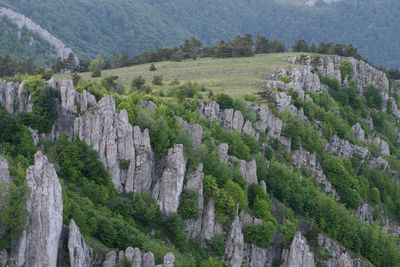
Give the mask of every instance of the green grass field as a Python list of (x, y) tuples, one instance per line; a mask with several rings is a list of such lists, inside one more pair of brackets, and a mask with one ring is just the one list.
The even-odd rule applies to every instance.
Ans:
[[(284, 60), (285, 58), (302, 54), (300, 53), (279, 53), (271, 54), (257, 55), (253, 57), (220, 59), (206, 58), (194, 60), (188, 60), (181, 62), (175, 62), (167, 61), (154, 63), (157, 69), (156, 71), (149, 71), (150, 64), (145, 64), (116, 69), (102, 71), (102, 77), (109, 75), (119, 75), (119, 81), (128, 89), (132, 80), (137, 77), (141, 76), (146, 79), (147, 84), (151, 85), (154, 90), (167, 89), (170, 82), (176, 79), (182, 83), (189, 81), (197, 82), (216, 93), (222, 92), (234, 96), (239, 96), (260, 91), (260, 84), (268, 80), (271, 74), (279, 68), (283, 68), (293, 66)], [(164, 85), (160, 86), (156, 86), (151, 84), (154, 75), (161, 75)], [(85, 79), (92, 79), (89, 73), (82, 73), (81, 76)], [(56, 78), (70, 78), (70, 75), (56, 75)], [(98, 81), (102, 78), (94, 78)]]

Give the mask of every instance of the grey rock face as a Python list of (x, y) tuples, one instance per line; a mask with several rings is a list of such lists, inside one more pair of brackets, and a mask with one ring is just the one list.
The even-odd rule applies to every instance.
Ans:
[(220, 144), (217, 149), (217, 152), (220, 157), (220, 160), (223, 162), (227, 163), (229, 158), (228, 155), (228, 151), (229, 147), (228, 144), (224, 143), (222, 144)]
[(173, 253), (167, 253), (164, 257), (164, 267), (174, 267), (175, 257)]
[(200, 104), (199, 113), (207, 118), (208, 118), (211, 120), (217, 119), (218, 120), (220, 109), (219, 105), (214, 101), (212, 101), (208, 103), (207, 104), (202, 101)]
[[(93, 112), (87, 112), (83, 115), (75, 119), (74, 124), (74, 133), (77, 134), (79, 139), (83, 140), (88, 144), (93, 145), (93, 149), (99, 153), (99, 158), (110, 174), (113, 183), (118, 192), (124, 191), (129, 192), (133, 191), (133, 187), (135, 170), (135, 152), (132, 131), (132, 127), (129, 122), (127, 112), (123, 109), (120, 114), (116, 113), (114, 99), (110, 96), (105, 96), (99, 102)], [(127, 169), (123, 169), (120, 164), (124, 161), (128, 161), (129, 165)]]
[(373, 143), (380, 147), (381, 151), (383, 155), (390, 155), (390, 151), (388, 143), (381, 139), (382, 138), (377, 137), (375, 139), (374, 137)]
[(353, 266), (367, 266), (372, 267), (373, 265), (368, 261), (364, 259), (358, 258), (351, 258), (347, 249), (342, 246), (335, 241), (324, 235), (320, 234), (318, 236), (318, 243), (320, 248), (328, 251), (333, 257), (323, 262), (324, 266), (352, 267)]
[[(342, 80), (340, 69), (340, 65), (343, 60), (350, 61), (353, 66), (354, 74), (352, 80), (356, 83), (356, 87), (360, 95), (364, 95), (365, 89), (371, 84), (382, 90), (381, 93), (385, 101), (388, 99), (389, 86), (389, 82), (384, 72), (381, 71), (373, 67), (364, 61), (348, 57), (342, 57), (334, 55), (319, 55), (317, 56), (312, 55), (308, 56), (299, 56), (287, 59), (291, 64), (301, 64), (307, 66), (309, 70), (318, 73), (318, 71), (324, 76), (331, 78), (335, 78), (340, 81)], [(306, 87), (313, 92), (318, 91), (318, 88)]]
[(68, 250), (69, 251), (70, 265), (72, 267), (90, 267), (92, 263), (93, 251), (86, 243), (80, 232), (80, 231), (74, 220), (71, 220), (69, 227)]
[(355, 213), (361, 222), (363, 222), (371, 224), (375, 223), (374, 217), (376, 212), (380, 212), (379, 213), (380, 220), (379, 227), (383, 229), (390, 235), (396, 237), (400, 236), (400, 226), (395, 222), (385, 215), (383, 210), (379, 209), (375, 210), (376, 209), (367, 203), (363, 202), (359, 208), (355, 211)]
[(61, 196), (61, 187), (54, 167), (40, 151), (35, 154), (35, 164), (27, 169), (26, 183), (32, 190), (31, 195), (27, 202), (29, 226), (22, 234), (15, 250), (15, 257), (17, 262), (17, 266), (56, 266), (57, 262), (57, 254), (62, 228), (62, 214), (63, 208)]
[[(189, 171), (186, 178), (186, 183), (183, 189), (194, 191), (198, 193), (198, 211), (200, 215), (204, 214), (203, 213), (203, 204), (204, 200), (203, 195), (203, 182), (204, 180), (203, 165), (200, 163), (197, 169)], [(184, 228), (185, 232), (190, 239), (194, 239), (201, 233), (202, 221), (202, 216), (198, 216), (199, 218), (190, 219), (184, 221)]]
[(275, 138), (279, 137), (282, 132), (283, 128), (284, 125), (282, 121), (274, 116), (269, 110), (268, 106), (264, 104), (259, 105), (252, 103), (247, 103), (249, 109), (255, 112), (259, 118), (259, 120), (253, 123), (253, 126), (257, 132), (262, 133), (266, 133), (268, 139), (269, 138)]
[(179, 204), (179, 197), (182, 191), (186, 167), (186, 160), (183, 154), (183, 146), (179, 144), (173, 148), (169, 149), (167, 156), (163, 159), (160, 165), (161, 174), (159, 179), (156, 182), (153, 188), (152, 193), (153, 196), (157, 201), (163, 211), (170, 212), (177, 212)]
[(176, 118), (181, 125), (183, 130), (187, 131), (190, 135), (192, 137), (193, 145), (193, 146), (197, 147), (197, 146), (201, 145), (202, 142), (205, 134), (202, 128), (199, 124), (190, 124), (188, 123), (180, 117), (176, 117)]
[(258, 183), (257, 178), (257, 169), (256, 162), (254, 159), (249, 162), (244, 161), (246, 160), (241, 160), (233, 156), (228, 156), (229, 158), (228, 163), (233, 166), (234, 166), (238, 165), (241, 173), (243, 177), (247, 182), (248, 186), (249, 185), (253, 183)]
[(227, 236), (226, 246), (225, 247), (225, 251), (226, 263), (230, 266), (235, 267), (239, 267), (242, 265), (244, 253), (244, 239), (242, 231), (242, 224), (238, 216), (235, 217), (237, 218), (233, 221), (232, 226)]
[(0, 103), (10, 114), (14, 115), (18, 112), (32, 112), (31, 95), (24, 93), (24, 86), (25, 82), (20, 83), (22, 84), (10, 82), (0, 80)]
[(147, 101), (142, 99), (141, 98), (140, 103), (142, 107), (142, 108), (146, 109), (150, 109), (149, 110), (154, 112), (156, 107), (156, 104), (154, 102), (150, 101)]
[(6, 182), (7, 183), (11, 182), (11, 177), (10, 177), (8, 161), (0, 155), (0, 181)]
[(140, 193), (144, 191), (150, 191), (152, 181), (154, 166), (154, 154), (151, 148), (149, 133), (148, 129), (145, 129), (142, 133), (138, 126), (134, 126), (133, 131), (133, 140), (136, 157), (135, 164), (135, 171), (133, 189), (134, 193)]
[(382, 173), (389, 169), (390, 167), (388, 162), (384, 159), (381, 157), (377, 157), (379, 158), (374, 158), (370, 160), (369, 165), (370, 169), (378, 167)]
[(113, 251), (109, 252), (106, 256), (106, 257), (105, 261), (104, 261), (102, 266), (105, 267), (116, 267), (116, 263), (117, 255), (115, 251)]
[(289, 250), (285, 249), (282, 254), (283, 263), (280, 267), (315, 267), (316, 265), (314, 261), (314, 255), (311, 251), (306, 239), (301, 233), (302, 232), (297, 232), (293, 239)]
[[(56, 55), (54, 55), (54, 58), (61, 57), (62, 59), (66, 59), (72, 51), (70, 48), (66, 47), (64, 43), (37, 24), (36, 24), (30, 19), (19, 13), (13, 11), (13, 10), (1, 7), (0, 10), (0, 17), (7, 16), (12, 23), (16, 24), (19, 29), (27, 28), (29, 31), (38, 35), (43, 39), (48, 42), (51, 46), (55, 48), (56, 52)], [(79, 62), (77, 56), (76, 58), (77, 62)]]
[(356, 145), (352, 145), (349, 141), (341, 139), (336, 135), (334, 135), (330, 144), (328, 143), (326, 144), (326, 148), (328, 152), (329, 153), (333, 153), (338, 154), (338, 156), (346, 157), (350, 157), (354, 156), (362, 158), (365, 158), (369, 153), (368, 149)]
[(326, 193), (332, 193), (336, 200), (339, 200), (340, 198), (336, 191), (323, 172), (320, 163), (317, 161), (315, 152), (311, 153), (300, 147), (300, 150), (292, 151), (291, 156), (295, 164), (300, 168), (304, 168), (308, 169), (316, 180), (318, 184), (320, 184)]
[(203, 239), (208, 240), (212, 239), (215, 235), (220, 234), (223, 232), (222, 226), (219, 223), (216, 219), (215, 207), (214, 200), (213, 198), (210, 198), (207, 203), (204, 207), (202, 218), (202, 228), (201, 232), (202, 236)]
[(148, 252), (144, 254), (142, 258), (142, 266), (145, 267), (154, 267), (155, 265), (155, 261), (154, 254), (152, 252)]
[(365, 142), (365, 133), (360, 124), (357, 122), (356, 124), (352, 126), (352, 131), (356, 139), (360, 140), (361, 142)]

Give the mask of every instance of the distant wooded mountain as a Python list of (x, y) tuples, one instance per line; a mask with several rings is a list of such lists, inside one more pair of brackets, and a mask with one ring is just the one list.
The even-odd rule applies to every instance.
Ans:
[[(193, 1), (171, 0), (158, 1), (152, 0), (105, 0), (101, 1), (89, 0), (0, 0), (0, 5), (17, 11), (28, 17), (71, 47), (82, 58), (93, 58), (100, 53), (107, 57), (115, 51), (126, 52), (131, 56), (147, 50), (151, 50), (161, 46), (173, 46), (194, 35), (208, 45), (216, 44), (222, 39), (227, 40), (239, 34), (250, 33), (254, 34), (259, 33), (266, 35), (269, 39), (279, 39), (289, 48), (296, 39), (303, 38), (309, 42), (330, 41), (338, 43), (351, 43), (358, 48), (361, 55), (367, 58), (374, 64), (389, 67), (400, 67), (400, 37), (398, 33), (400, 2), (395, 0), (378, 1), (374, 0), (366, 0), (362, 1), (350, 0), (327, 4), (323, 1), (318, 1), (311, 7), (304, 5), (308, 1), (298, 0), (233, 0), (229, 1), (217, 0), (197, 0)], [(2, 39), (8, 38), (3, 34)]]

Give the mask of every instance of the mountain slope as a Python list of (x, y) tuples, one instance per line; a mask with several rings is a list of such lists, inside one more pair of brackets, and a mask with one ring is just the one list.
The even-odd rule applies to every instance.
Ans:
[(289, 46), (297, 39), (303, 38), (310, 42), (329, 41), (340, 43), (352, 43), (358, 48), (361, 55), (378, 65), (384, 65), (388, 67), (399, 66), (400, 52), (400, 37), (395, 34), (399, 20), (400, 3), (396, 0), (380, 1), (373, 0), (359, 1), (351, 0), (328, 4), (318, 3), (313, 7), (308, 7), (298, 1), (251, 0), (247, 1), (209, 1), (205, 0), (189, 1), (172, 0), (164, 1), (125, 0), (116, 1), (70, 0), (66, 1), (44, 0), (33, 1), (27, 0), (0, 0), (0, 4), (24, 14), (68, 44), (81, 56), (94, 58), (98, 53), (108, 56), (115, 51), (123, 51), (132, 55), (161, 46), (170, 46), (179, 44), (185, 38), (196, 36), (208, 44), (215, 44), (221, 39), (229, 39), (238, 34), (249, 33), (262, 33), (271, 39), (278, 38)]

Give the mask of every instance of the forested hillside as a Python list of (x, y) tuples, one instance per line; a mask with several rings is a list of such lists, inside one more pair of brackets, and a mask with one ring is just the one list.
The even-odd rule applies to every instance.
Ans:
[(83, 58), (94, 58), (99, 53), (109, 57), (114, 51), (125, 52), (132, 56), (144, 51), (179, 44), (185, 39), (195, 36), (208, 45), (217, 44), (220, 39), (230, 39), (238, 34), (251, 33), (260, 33), (265, 35), (271, 40), (277, 38), (289, 47), (296, 39), (303, 38), (310, 43), (328, 40), (338, 43), (351, 43), (359, 49), (360, 54), (375, 64), (390, 67), (399, 67), (400, 51), (400, 36), (396, 34), (399, 21), (400, 2), (395, 0), (380, 1), (372, 0), (357, 1), (350, 0), (328, 5), (319, 0), (314, 7), (306, 7), (302, 1), (276, 1), (272, 0), (228, 1), (182, 1), (174, 0), (160, 1), (126, 0), (115, 1), (73, 0), (64, 1), (48, 0), (0, 0), (0, 5), (10, 8), (27, 16), (63, 41)]
[[(109, 87), (115, 80), (96, 81), (87, 77), (73, 80), (45, 80), (40, 76), (9, 77), (0, 83), (0, 191), (0, 264), (7, 266), (156, 266), (234, 266), (268, 267), (317, 266), (398, 266), (400, 255), (398, 240), (400, 233), (400, 193), (399, 186), (400, 160), (400, 142), (398, 134), (400, 123), (400, 87), (398, 81), (388, 79), (385, 73), (359, 59), (329, 55), (291, 53), (256, 56), (249, 64), (269, 59), (283, 68), (261, 69), (269, 78), (260, 84), (258, 93), (237, 98), (225, 93), (214, 93), (203, 84), (173, 80), (164, 90), (169, 93), (166, 97), (143, 80), (134, 78), (130, 92)], [(242, 71), (242, 66), (228, 61), (226, 71), (234, 74)], [(163, 71), (155, 66), (154, 74)], [(179, 64), (198, 61), (190, 59)], [(150, 65), (138, 65), (144, 70)], [(184, 66), (176, 72), (185, 72)]]

